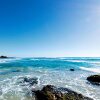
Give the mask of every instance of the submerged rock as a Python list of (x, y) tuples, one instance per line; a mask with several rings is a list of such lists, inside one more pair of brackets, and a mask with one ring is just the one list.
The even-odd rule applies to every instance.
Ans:
[(21, 84), (24, 85), (28, 84), (32, 86), (32, 85), (37, 84), (38, 84), (38, 78), (34, 77), (20, 77), (18, 80), (19, 83), (23, 83)]
[(87, 76), (87, 80), (91, 83), (96, 85), (100, 85), (100, 75), (92, 75), (88, 77)]
[(22, 71), (18, 69), (16, 70), (12, 70), (12, 72), (20, 72)]
[(36, 100), (93, 100), (93, 99), (86, 97), (81, 94), (79, 94), (73, 91), (66, 88), (58, 88), (52, 85), (48, 85), (42, 88), (44, 89), (35, 91), (34, 90), (32, 91), (35, 95), (36, 96)]
[(36, 77), (32, 78), (29, 78), (25, 77), (24, 80), (24, 82), (27, 82), (31, 84), (31, 85), (38, 84), (38, 79)]
[(2, 72), (0, 72), (0, 75), (5, 75), (17, 72), (21, 72), (21, 70), (17, 70), (19, 69), (15, 70), (10, 70)]

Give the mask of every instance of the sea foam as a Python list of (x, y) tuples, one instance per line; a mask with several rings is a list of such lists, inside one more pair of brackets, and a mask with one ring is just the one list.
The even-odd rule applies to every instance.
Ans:
[(80, 69), (93, 72), (100, 73), (100, 68), (92, 68), (80, 67)]

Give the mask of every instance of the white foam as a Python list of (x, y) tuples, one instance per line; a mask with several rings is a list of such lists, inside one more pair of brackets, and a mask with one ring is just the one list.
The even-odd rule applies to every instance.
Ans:
[[(30, 93), (31, 89), (34, 88), (37, 90), (37, 89), (41, 89), (42, 87), (43, 86), (49, 84), (54, 85), (60, 87), (60, 86), (65, 87), (67, 87), (75, 91), (84, 94), (82, 95), (91, 96), (92, 98), (92, 93), (95, 99), (96, 97), (96, 100), (100, 100), (99, 98), (100, 98), (99, 94), (96, 93), (100, 93), (100, 92), (99, 88), (91, 87), (91, 85), (86, 84), (86, 83), (83, 77), (87, 76), (84, 72), (83, 74), (79, 72), (77, 74), (77, 70), (76, 72), (72, 74), (72, 72), (68, 71), (51, 70), (43, 69), (44, 70), (40, 69), (34, 69), (34, 71), (32, 73), (28, 72), (30, 73), (21, 74), (14, 76), (13, 75), (12, 73), (12, 75), (13, 77), (11, 79), (10, 77), (6, 79), (4, 77), (4, 81), (2, 81), (0, 82), (0, 86), (2, 90), (2, 94), (3, 93), (0, 97), (0, 100), (7, 100), (9, 99), (5, 99), (6, 94), (7, 96), (8, 94), (7, 98), (9, 97), (10, 99), (9, 100), (15, 100), (16, 99), (11, 99), (11, 96), (13, 98), (17, 96), (19, 99), (17, 100), (31, 100), (31, 96), (30, 99), (26, 99), (25, 95), (28, 93)], [(21, 77), (26, 77), (24, 76), (29, 77), (37, 77), (39, 82), (38, 84), (31, 87), (30, 85), (24, 85), (24, 83), (19, 83), (18, 79)], [(37, 72), (40, 71), (41, 71), (41, 73)], [(10, 93), (12, 94), (10, 95), (8, 95)]]
[(65, 60), (63, 61), (74, 62), (80, 62), (93, 64), (100, 64), (100, 62), (95, 61), (91, 61), (79, 60)]
[(80, 67), (80, 69), (93, 72), (100, 73), (100, 68), (92, 68)]
[(18, 60), (21, 60), (23, 58), (9, 58), (7, 59), (0, 59), (0, 63), (7, 63)]
[(100, 64), (100, 62), (89, 62), (95, 64)]
[(36, 61), (34, 60), (39, 60), (41, 59), (34, 58), (30, 59)]
[(78, 60), (65, 60), (63, 61), (74, 62), (86, 62), (88, 61)]

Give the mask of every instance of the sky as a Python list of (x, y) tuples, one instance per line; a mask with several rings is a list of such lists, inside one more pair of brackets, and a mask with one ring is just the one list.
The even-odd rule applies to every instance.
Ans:
[(14, 56), (21, 57), (85, 57), (100, 57), (100, 0), (0, 0), (0, 55)]

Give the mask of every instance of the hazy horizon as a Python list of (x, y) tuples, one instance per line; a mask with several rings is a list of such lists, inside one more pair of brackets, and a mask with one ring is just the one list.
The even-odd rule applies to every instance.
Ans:
[(15, 0), (17, 1), (11, 0), (1, 0), (0, 3), (0, 55), (14, 56), (17, 57), (100, 57), (100, 38), (99, 40), (100, 34), (100, 28), (99, 30), (100, 22), (100, 0), (41, 0)]

